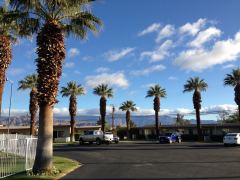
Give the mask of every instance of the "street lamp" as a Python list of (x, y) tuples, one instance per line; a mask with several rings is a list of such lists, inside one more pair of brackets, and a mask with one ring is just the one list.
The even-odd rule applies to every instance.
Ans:
[(11, 111), (12, 97), (12, 93), (13, 81), (7, 78), (6, 77), (6, 81), (9, 81), (11, 85), (10, 94), (10, 99), (9, 106), (9, 110), (8, 123), (8, 133), (9, 135), (10, 121)]

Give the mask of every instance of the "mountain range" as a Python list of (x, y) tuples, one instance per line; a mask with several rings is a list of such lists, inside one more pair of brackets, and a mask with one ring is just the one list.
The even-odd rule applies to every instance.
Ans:
[[(148, 125), (154, 125), (155, 121), (155, 116), (153, 115), (149, 115), (147, 116), (131, 116), (132, 121), (136, 124), (136, 126), (140, 127)], [(99, 116), (76, 116), (76, 124), (80, 126), (92, 125), (96, 125), (96, 123), (99, 119)], [(26, 116), (22, 115), (23, 116), (15, 116), (10, 118), (10, 125), (13, 126), (18, 126), (29, 125), (30, 117), (25, 115)], [(168, 116), (169, 115), (164, 115), (159, 118), (162, 125), (168, 125), (175, 124), (176, 120), (176, 117)], [(126, 124), (125, 115), (121, 114), (116, 114), (114, 117), (114, 122), (115, 126), (119, 125), (121, 126), (125, 126)], [(66, 124), (70, 123), (69, 122), (69, 116), (54, 116), (54, 119), (55, 123)], [(202, 120), (202, 124), (216, 124), (217, 122), (213, 120)], [(0, 120), (0, 124), (8, 124), (8, 117), (1, 117)], [(106, 118), (107, 123), (111, 125), (112, 121), (112, 119), (111, 115), (107, 115)], [(194, 119), (190, 119), (192, 120), (189, 120), (191, 124), (196, 124), (196, 120)]]

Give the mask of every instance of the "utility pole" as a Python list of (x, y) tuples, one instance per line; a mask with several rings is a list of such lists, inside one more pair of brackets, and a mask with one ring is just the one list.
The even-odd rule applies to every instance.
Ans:
[(112, 105), (112, 131), (113, 131), (115, 127), (114, 126), (114, 117), (115, 107), (116, 106)]
[(11, 83), (10, 98), (9, 109), (8, 123), (8, 135), (10, 132), (10, 128), (9, 130), (10, 126), (10, 121), (11, 111), (12, 97), (12, 93), (13, 81), (12, 81), (8, 79), (5, 80), (8, 81)]

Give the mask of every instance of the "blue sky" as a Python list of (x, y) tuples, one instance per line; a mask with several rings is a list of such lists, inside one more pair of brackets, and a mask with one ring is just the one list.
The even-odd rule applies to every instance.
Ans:
[[(78, 114), (98, 114), (99, 102), (99, 97), (92, 94), (93, 87), (100, 83), (108, 83), (114, 90), (114, 97), (108, 100), (108, 105), (113, 104), (118, 107), (124, 100), (133, 100), (139, 109), (138, 114), (153, 114), (151, 98), (145, 99), (146, 91), (150, 85), (159, 84), (167, 90), (167, 98), (162, 99), (161, 104), (162, 114), (179, 112), (184, 113), (193, 111), (192, 98), (192, 93), (182, 93), (184, 84), (189, 77), (200, 76), (210, 85), (206, 92), (202, 93), (202, 103), (203, 111), (222, 110), (235, 110), (235, 105), (233, 88), (223, 86), (223, 80), (226, 74), (231, 72), (232, 68), (239, 67), (240, 45), (240, 0), (194, 0), (140, 0), (124, 0), (120, 1), (108, 0), (100, 0), (92, 5), (92, 12), (103, 20), (104, 26), (97, 35), (89, 34), (88, 38), (84, 41), (70, 37), (66, 39), (66, 57), (60, 86), (64, 86), (69, 80), (74, 80), (85, 87), (87, 92), (85, 96), (78, 97)], [(22, 39), (13, 46), (13, 61), (7, 72), (7, 76), (14, 81), (13, 102), (12, 107), (14, 113), (28, 111), (29, 91), (17, 91), (18, 81), (35, 71), (35, 38), (30, 40)], [(55, 114), (68, 114), (68, 99), (58, 96), (59, 102), (55, 107)], [(6, 83), (3, 99), (3, 108), (6, 114), (9, 103), (9, 96), (10, 84)], [(209, 117), (203, 117), (203, 119), (216, 119), (216, 114)]]

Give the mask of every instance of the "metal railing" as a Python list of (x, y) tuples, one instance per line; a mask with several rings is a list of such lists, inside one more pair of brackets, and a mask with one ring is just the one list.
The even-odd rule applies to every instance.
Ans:
[(0, 178), (2, 178), (21, 172), (32, 169), (35, 158), (36, 152), (37, 138), (32, 136), (15, 134), (0, 134)]

